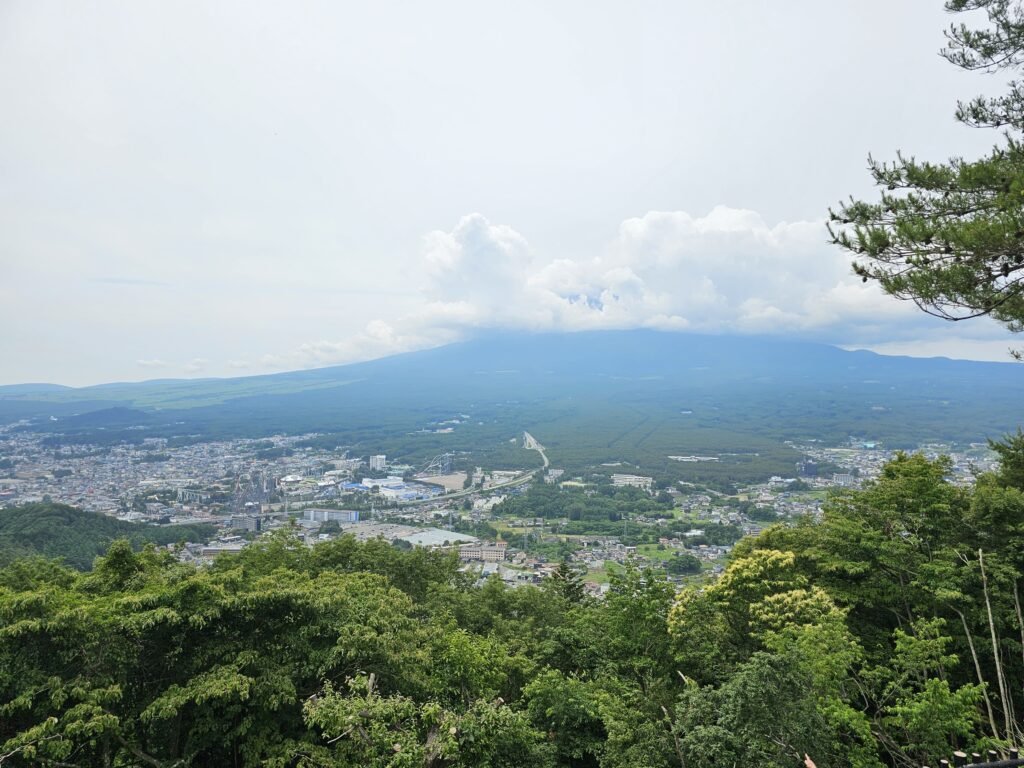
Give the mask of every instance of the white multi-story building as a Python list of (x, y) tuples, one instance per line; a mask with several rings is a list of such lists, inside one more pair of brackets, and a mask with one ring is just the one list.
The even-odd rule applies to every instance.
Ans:
[(305, 520), (321, 522), (335, 521), (341, 523), (354, 523), (359, 522), (359, 511), (353, 510), (342, 510), (320, 509), (315, 508), (304, 510), (303, 515)]
[(385, 471), (386, 463), (386, 455), (371, 455), (369, 459), (369, 469), (372, 471)]
[(230, 519), (230, 528), (235, 529), (239, 529), (252, 532), (259, 532), (261, 529), (261, 521), (258, 516), (232, 516)]
[(458, 548), (460, 559), (463, 561), (472, 561), (499, 562), (505, 560), (507, 544), (503, 541), (498, 541), (492, 544), (486, 544), (480, 543), (465, 545)]
[(623, 487), (627, 486), (640, 488), (644, 490), (650, 491), (653, 483), (653, 478), (649, 477), (626, 474), (613, 474), (611, 477), (612, 482), (615, 487)]

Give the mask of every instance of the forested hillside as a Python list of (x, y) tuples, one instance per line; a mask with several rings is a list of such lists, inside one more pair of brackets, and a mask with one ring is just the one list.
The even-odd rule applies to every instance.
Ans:
[(161, 526), (123, 522), (107, 516), (84, 511), (62, 504), (39, 503), (25, 505), (11, 509), (0, 510), (0, 565), (8, 564), (18, 558), (39, 555), (49, 558), (61, 558), (66, 564), (78, 569), (89, 569), (96, 557), (103, 554), (115, 539), (126, 539), (137, 549), (148, 543), (160, 545), (172, 544), (182, 541), (206, 541), (214, 534), (214, 527), (205, 525)]
[(343, 538), (307, 549), (284, 531), (206, 569), (179, 564), (168, 553), (117, 542), (86, 574), (39, 559), (16, 561), (0, 571), (0, 754), (8, 765), (545, 766), (797, 767), (806, 751), (828, 768), (933, 765), (954, 748), (980, 749), (1020, 739), (1024, 640), (1018, 585), (1024, 568), (1024, 436), (1000, 445), (1004, 468), (967, 489), (946, 482), (947, 462), (902, 455), (869, 487), (832, 498), (821, 520), (773, 529), (740, 544), (725, 574), (709, 585), (680, 592), (652, 575), (628, 569), (615, 579), (604, 601), (590, 600), (569, 567), (540, 587), (509, 589), (496, 580), (475, 587), (449, 555)]
[[(899, 449), (931, 442), (982, 442), (1016, 427), (1024, 369), (1011, 364), (892, 357), (816, 344), (755, 337), (712, 336), (636, 330), (546, 334), (505, 334), (359, 364), (239, 379), (146, 382), (73, 389), (0, 388), (0, 423), (31, 419), (16, 429), (44, 433), (48, 448), (87, 445), (94, 450), (164, 438), (170, 448), (211, 440), (317, 433), (319, 439), (364, 455), (383, 453), (418, 467), (443, 452), (465, 453), (472, 466), (534, 467), (538, 456), (522, 450), (516, 441), (526, 429), (548, 448), (557, 465), (575, 473), (614, 460), (641, 466), (644, 473), (724, 489), (735, 483), (761, 482), (774, 475), (789, 476), (802, 456), (784, 441), (818, 440), (839, 445), (856, 435)], [(715, 462), (681, 463), (668, 457), (691, 454), (716, 456)], [(451, 432), (437, 432), (440, 423), (459, 418)]]

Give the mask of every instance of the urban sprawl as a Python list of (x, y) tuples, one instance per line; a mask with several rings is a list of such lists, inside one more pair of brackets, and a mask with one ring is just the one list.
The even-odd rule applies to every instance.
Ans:
[[(615, 488), (633, 488), (669, 504), (670, 514), (658, 517), (623, 516), (622, 535), (572, 535), (560, 531), (568, 520), (504, 514), (504, 502), (539, 482), (588, 492), (595, 476), (575, 474), (550, 466), (541, 446), (526, 433), (523, 447), (542, 451), (545, 468), (452, 471), (452, 454), (440, 456), (424, 468), (390, 461), (386, 455), (351, 455), (350, 451), (309, 448), (310, 435), (204, 442), (171, 448), (164, 439), (145, 439), (140, 444), (52, 446), (45, 436), (14, 424), (0, 429), (0, 508), (50, 500), (127, 521), (171, 526), (196, 523), (214, 524), (218, 533), (211, 540), (174, 546), (181, 560), (208, 561), (222, 553), (237, 552), (260, 537), (286, 528), (309, 544), (348, 534), (362, 540), (382, 538), (397, 546), (455, 549), (468, 569), (515, 584), (539, 582), (565, 559), (579, 572), (588, 590), (598, 595), (607, 587), (608, 573), (627, 561), (659, 567), (684, 554), (696, 559), (703, 575), (719, 573), (732, 545), (707, 541), (705, 526), (732, 526), (744, 535), (755, 533), (773, 521), (818, 514), (830, 489), (856, 486), (875, 476), (895, 452), (873, 442), (850, 439), (848, 446), (828, 447), (814, 443), (796, 446), (805, 456), (790, 478), (772, 477), (769, 481), (743, 488), (732, 498), (680, 482), (665, 487), (637, 468), (612, 464), (600, 481)], [(968, 484), (976, 471), (991, 469), (992, 459), (983, 446), (974, 445), (961, 452), (944, 445), (921, 446), (928, 456), (950, 455), (954, 481)], [(674, 455), (668, 458), (683, 462), (717, 461), (715, 456)], [(643, 543), (630, 542), (630, 527), (650, 533)], [(553, 557), (550, 544), (562, 543), (563, 557)], [(838, 467), (840, 471), (818, 472), (818, 466)], [(666, 567), (666, 579), (683, 579)], [(684, 532), (671, 521), (689, 521)]]

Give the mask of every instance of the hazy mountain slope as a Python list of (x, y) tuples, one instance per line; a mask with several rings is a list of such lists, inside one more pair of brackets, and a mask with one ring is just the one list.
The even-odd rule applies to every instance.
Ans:
[[(179, 441), (269, 434), (317, 432), (336, 436), (336, 443), (418, 459), (444, 451), (494, 451), (497, 462), (507, 449), (499, 448), (527, 428), (554, 449), (559, 461), (570, 465), (608, 459), (647, 464), (668, 462), (668, 455), (714, 450), (757, 455), (783, 472), (796, 456), (781, 446), (783, 440), (816, 438), (840, 442), (852, 433), (906, 447), (928, 440), (974, 441), (1001, 435), (1023, 422), (1024, 365), (891, 357), (816, 344), (749, 337), (716, 337), (646, 331), (620, 331), (541, 335), (503, 335), (352, 365), (237, 379), (171, 380), (70, 389), (0, 388), (0, 419), (35, 417), (32, 428), (54, 433), (54, 442), (114, 442), (161, 435)], [(438, 423), (461, 414), (468, 416), (451, 434), (437, 434)]]
[[(537, 376), (552, 381), (567, 379), (577, 384), (586, 380), (672, 378), (696, 385), (713, 383), (775, 380), (790, 385), (801, 383), (849, 383), (884, 375), (889, 383), (909, 380), (925, 387), (939, 379), (947, 383), (979, 382), (993, 387), (1024, 384), (1024, 372), (1014, 363), (992, 363), (886, 356), (864, 351), (846, 351), (828, 345), (753, 337), (707, 336), (646, 331), (606, 331), (569, 334), (507, 334), (355, 364), (267, 375), (220, 379), (160, 379), (136, 383), (117, 383), (78, 388), (41, 384), (0, 386), (0, 402), (6, 408), (12, 402), (54, 403), (75, 402), (130, 403), (137, 407), (196, 407), (217, 400), (284, 394), (343, 386), (361, 382), (389, 380), (397, 384), (455, 383), (475, 389), (464, 377), (482, 378), (487, 387), (512, 381), (517, 387)], [(415, 375), (415, 382), (402, 381), (402, 377)]]

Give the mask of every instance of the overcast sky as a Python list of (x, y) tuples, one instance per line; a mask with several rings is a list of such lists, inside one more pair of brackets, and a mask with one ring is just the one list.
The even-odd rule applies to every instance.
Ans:
[(829, 206), (849, 195), (873, 196), (865, 157), (893, 158), (897, 148), (930, 160), (981, 154), (999, 137), (955, 123), (955, 100), (1000, 89), (990, 76), (962, 73), (937, 56), (950, 19), (939, 0), (724, 0), (720, 2), (255, 2), (61, 2), (5, 0), (0, 12), (0, 383), (47, 381), (73, 385), (161, 377), (238, 375), (348, 362), (456, 340), (492, 328), (543, 330), (648, 327), (706, 332), (772, 333), (899, 353), (1004, 360), (1018, 340), (987, 319), (953, 325), (930, 319), (851, 277), (847, 256), (827, 244), (822, 222)]

